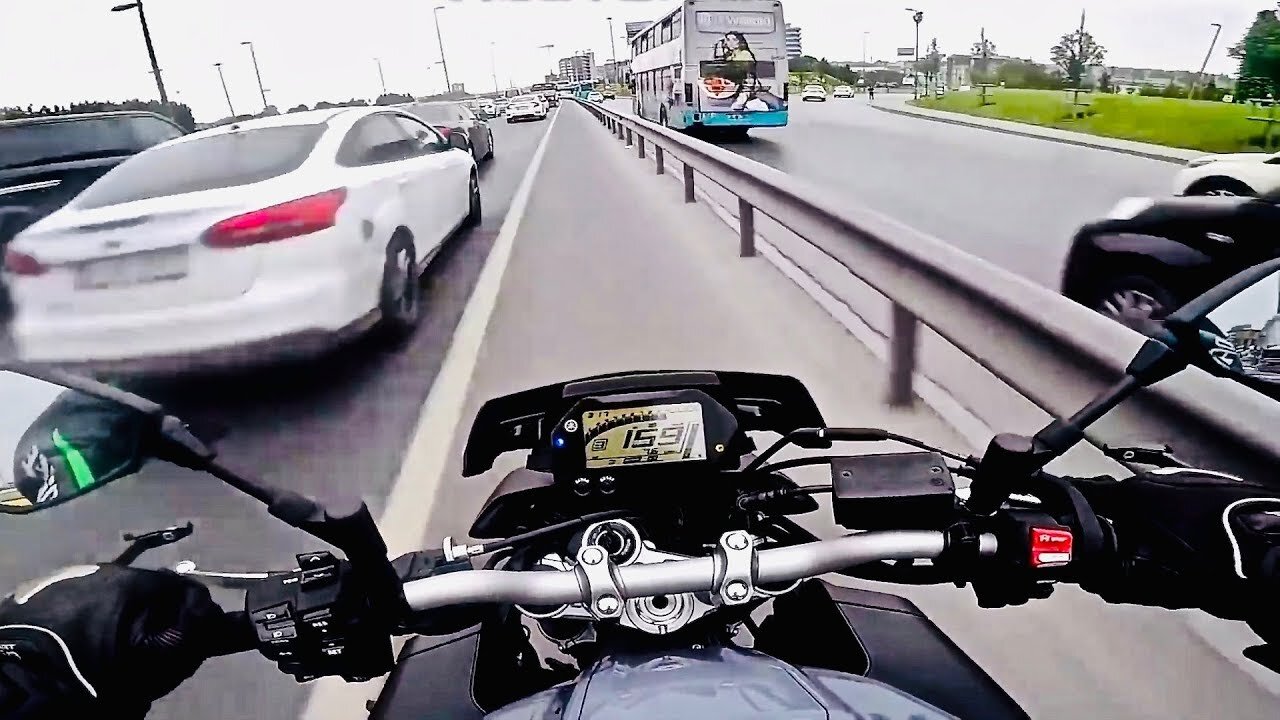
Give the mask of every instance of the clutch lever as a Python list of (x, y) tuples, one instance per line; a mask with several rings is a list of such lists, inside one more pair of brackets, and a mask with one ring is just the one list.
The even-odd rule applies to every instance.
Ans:
[(159, 547), (177, 542), (193, 534), (194, 526), (190, 521), (182, 526), (177, 526), (141, 534), (124, 533), (121, 538), (126, 542), (130, 543), (122, 553), (113, 560), (112, 564), (124, 566), (130, 565), (145, 552)]
[(227, 572), (200, 570), (193, 560), (184, 560), (174, 565), (174, 571), (181, 575), (189, 576), (215, 586), (232, 589), (244, 589), (270, 577), (288, 574), (292, 571), (240, 572)]

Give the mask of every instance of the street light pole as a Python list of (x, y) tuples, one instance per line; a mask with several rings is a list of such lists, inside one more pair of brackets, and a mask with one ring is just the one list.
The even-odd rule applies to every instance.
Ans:
[(433, 10), (433, 14), (439, 49), (441, 57), (441, 61), (444, 72), (446, 84), (446, 94), (452, 91), (452, 85), (449, 76), (446, 57), (444, 50), (439, 18), (439, 11), (445, 9), (445, 6), (436, 6)]
[(867, 62), (867, 48), (868, 40), (870, 33), (869, 31), (863, 31), (863, 55), (862, 59), (865, 72), (865, 66)]
[(378, 71), (382, 91), (382, 95), (387, 95), (387, 90), (383, 68), (381, 64), (380, 58), (374, 58)]
[(495, 48), (496, 42), (492, 41), (490, 42), (491, 49), (491, 69), (495, 94), (499, 91), (498, 79), (497, 78), (496, 69)]
[(555, 77), (557, 68), (552, 63), (552, 51), (555, 46), (552, 44), (540, 45), (539, 48), (547, 51), (547, 60), (549, 67), (551, 67), (553, 71), (552, 75)]
[(1192, 84), (1188, 96), (1189, 99), (1194, 99), (1194, 93), (1197, 85), (1203, 81), (1203, 76), (1223, 26), (1219, 23), (1211, 23), (1211, 26), (1215, 28), (1214, 34), (1204, 60), (1195, 80)]
[(240, 44), (249, 47), (257, 81), (265, 111), (268, 105), (258, 63), (256, 59), (256, 53), (252, 41), (244, 41)]
[(233, 107), (232, 103), (226, 83), (222, 68), (222, 62), (214, 63), (214, 65), (217, 70), (228, 106), (232, 118), (237, 117)]
[(608, 23), (611, 48), (611, 62), (609, 76), (611, 83), (616, 83), (617, 66), (616, 45), (612, 23), (612, 16), (606, 18)]
[(144, 39), (150, 62), (157, 86), (160, 101), (167, 109), (169, 104), (168, 96), (165, 89), (149, 29), (145, 16), (142, 0), (134, 2), (117, 5), (111, 8), (111, 12), (121, 12), (136, 8), (138, 12)]
[(906, 8), (907, 11), (913, 13), (913, 20), (915, 24), (915, 62), (913, 66), (913, 98), (919, 98), (919, 73), (918, 69), (919, 55), (919, 36), (920, 26), (924, 17), (924, 12), (911, 8)]

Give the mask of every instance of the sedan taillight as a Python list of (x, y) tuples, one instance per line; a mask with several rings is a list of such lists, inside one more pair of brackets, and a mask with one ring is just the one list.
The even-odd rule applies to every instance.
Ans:
[(9, 248), (5, 251), (4, 260), (4, 270), (18, 276), (39, 276), (47, 272), (48, 268), (32, 255)]
[(206, 246), (216, 248), (234, 248), (276, 241), (308, 234), (332, 227), (336, 222), (336, 215), (346, 198), (347, 191), (344, 187), (323, 193), (302, 198), (229, 218), (213, 225), (202, 235), (202, 241)]

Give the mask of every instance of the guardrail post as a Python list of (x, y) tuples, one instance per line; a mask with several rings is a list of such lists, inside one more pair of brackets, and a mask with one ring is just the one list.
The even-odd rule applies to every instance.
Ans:
[(738, 198), (740, 230), (740, 257), (754, 257), (756, 253), (754, 242), (755, 235), (754, 208), (750, 203), (742, 198)]
[(911, 405), (913, 401), (913, 375), (915, 368), (919, 324), (917, 318), (906, 308), (895, 302), (892, 306), (891, 317), (891, 332), (889, 340), (889, 375), (887, 404), (892, 407), (903, 407)]
[(638, 149), (637, 154), (638, 158), (645, 159), (646, 157), (645, 140), (643, 136), (637, 136), (637, 145)]
[(682, 166), (683, 170), (684, 188), (684, 200), (686, 204), (695, 202), (694, 168), (686, 161)]
[(633, 134), (631, 128), (626, 128), (626, 140), (627, 146), (631, 146), (633, 143)]
[(655, 151), (656, 174), (661, 175), (665, 174), (664, 155), (664, 150), (661, 146), (655, 145), (654, 151)]

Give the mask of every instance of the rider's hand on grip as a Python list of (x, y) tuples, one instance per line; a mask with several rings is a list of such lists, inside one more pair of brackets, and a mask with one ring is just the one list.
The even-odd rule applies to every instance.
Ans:
[(1163, 469), (1118, 481), (1109, 477), (1072, 479), (1073, 484), (1083, 492), (1097, 513), (1111, 522), (1118, 547), (1114, 561), (1079, 579), (1081, 586), (1111, 602), (1130, 603), (1171, 608), (1198, 607), (1221, 617), (1247, 620), (1270, 642), (1280, 641), (1274, 617), (1280, 593), (1280, 490), (1244, 481), (1225, 475), (1193, 469)]
[[(5, 674), (14, 677), (26, 673), (39, 675), (41, 681), (26, 688), (28, 703), (58, 705), (65, 702), (114, 717), (141, 718), (155, 701), (192, 676), (209, 655), (208, 648), (228, 627), (227, 615), (211, 598), (206, 586), (174, 573), (104, 564), (73, 567), (27, 585), (0, 603), (0, 646), (7, 648), (2, 662)], [(50, 697), (35, 697), (45, 691)]]

